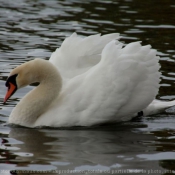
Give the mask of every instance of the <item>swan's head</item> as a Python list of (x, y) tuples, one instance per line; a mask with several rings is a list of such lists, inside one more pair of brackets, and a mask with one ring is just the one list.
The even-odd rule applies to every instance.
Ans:
[[(23, 64), (19, 66), (12, 70), (6, 82), (7, 91), (6, 95), (4, 99), (4, 104), (16, 91), (16, 90), (23, 87), (33, 83), (40, 82), (41, 80), (41, 74), (43, 78), (43, 76), (46, 76), (46, 73), (48, 65), (52, 63), (48, 63), (48, 61), (41, 59), (36, 59), (31, 61), (30, 61)], [(44, 69), (46, 71), (41, 71)]]

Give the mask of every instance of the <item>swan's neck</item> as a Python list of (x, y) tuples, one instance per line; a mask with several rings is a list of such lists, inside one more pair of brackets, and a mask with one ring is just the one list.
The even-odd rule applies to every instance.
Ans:
[(33, 127), (33, 126), (35, 122), (47, 109), (53, 101), (57, 98), (58, 98), (60, 90), (61, 90), (62, 82), (59, 73), (53, 65), (52, 65), (50, 70), (50, 68), (46, 70), (40, 70), (39, 77), (40, 84), (25, 96), (21, 100), (16, 106), (13, 110), (9, 118), (9, 122), (29, 127)]

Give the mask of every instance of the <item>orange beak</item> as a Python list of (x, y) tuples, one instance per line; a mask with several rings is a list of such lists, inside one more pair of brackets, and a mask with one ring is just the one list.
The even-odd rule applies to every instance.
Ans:
[(17, 89), (17, 88), (13, 83), (9, 82), (8, 90), (7, 91), (6, 95), (4, 99), (4, 105), (8, 99), (14, 94)]

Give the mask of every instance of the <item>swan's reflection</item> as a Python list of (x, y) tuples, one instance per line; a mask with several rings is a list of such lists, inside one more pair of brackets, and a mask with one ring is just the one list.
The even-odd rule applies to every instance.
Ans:
[[(137, 167), (137, 169), (143, 169), (148, 171), (150, 167), (154, 167), (154, 169), (163, 170), (169, 168), (165, 165), (170, 161), (174, 163), (174, 160), (164, 160), (162, 156), (156, 160), (148, 160), (148, 156), (153, 156), (158, 154), (160, 150), (172, 151), (172, 144), (164, 144), (165, 141), (159, 140), (161, 135), (164, 140), (165, 136), (172, 138), (173, 132), (167, 131), (153, 131), (146, 133), (148, 126), (142, 123), (135, 125), (129, 123), (124, 125), (122, 124), (102, 126), (87, 129), (81, 128), (66, 129), (62, 130), (58, 129), (39, 129), (17, 128), (12, 128), (9, 137), (15, 139), (16, 143), (13, 140), (13, 145), (19, 149), (17, 150), (13, 150), (13, 154), (16, 155), (14, 162), (18, 163), (16, 169), (41, 170), (75, 170), (79, 171), (84, 170), (101, 170), (105, 171), (123, 169), (133, 169), (133, 167)], [(175, 168), (171, 166), (172, 169)]]
[(93, 128), (85, 129), (62, 130), (44, 129), (12, 128), (9, 137), (10, 137), (22, 142), (19, 144), (18, 142), (15, 146), (19, 148), (19, 150), (15, 150), (14, 154), (19, 155), (15, 158), (18, 162), (18, 166), (27, 166), (31, 164), (45, 164), (49, 167), (51, 165), (56, 167), (59, 169), (76, 169), (80, 170), (89, 168), (90, 169), (98, 169), (98, 168), (106, 170), (113, 168), (113, 169), (121, 167), (124, 165), (128, 168), (127, 166), (131, 167), (135, 165), (140, 160), (136, 156), (137, 154), (149, 151), (150, 147), (145, 147), (144, 143), (154, 140), (154, 136), (152, 135), (133, 132), (130, 130), (134, 130), (134, 126), (130, 125), (125, 126), (118, 124), (118, 125)]
[(22, 142), (19, 145), (19, 143), (15, 145), (16, 147), (20, 148), (19, 150), (14, 153), (20, 156), (19, 159), (32, 160), (33, 163), (35, 160), (39, 160), (36, 158), (40, 158), (40, 160), (41, 160), (47, 157), (50, 158), (52, 158), (51, 157), (48, 151), (50, 150), (52, 146), (47, 144), (47, 143), (52, 142), (54, 142), (57, 138), (50, 136), (46, 136), (44, 131), (35, 129), (21, 128), (12, 128), (9, 134), (9, 138), (10, 137)]

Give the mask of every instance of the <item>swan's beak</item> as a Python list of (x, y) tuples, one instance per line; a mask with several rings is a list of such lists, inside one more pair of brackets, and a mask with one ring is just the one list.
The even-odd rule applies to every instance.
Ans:
[(5, 85), (7, 86), (5, 87), (8, 87), (6, 95), (4, 99), (4, 105), (8, 99), (15, 93), (17, 89), (16, 78), (17, 74), (14, 75), (9, 77), (7, 80)]

